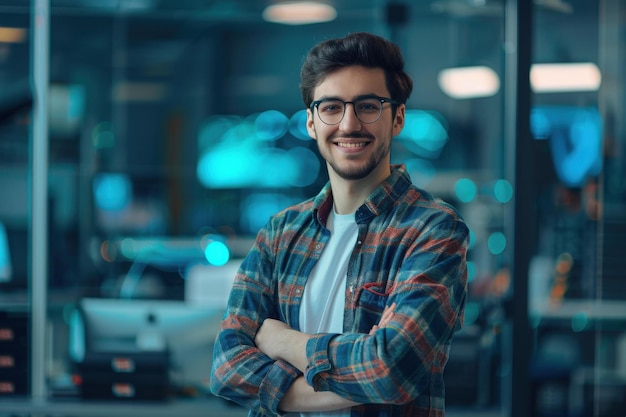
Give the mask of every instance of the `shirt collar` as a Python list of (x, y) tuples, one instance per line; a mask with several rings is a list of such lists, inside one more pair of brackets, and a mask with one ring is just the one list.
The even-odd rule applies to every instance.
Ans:
[[(394, 203), (411, 185), (411, 180), (404, 164), (391, 164), (391, 174), (367, 197), (365, 201), (357, 210), (355, 215), (357, 222), (363, 221), (374, 216), (381, 214), (394, 205)], [(329, 213), (333, 206), (332, 193), (329, 181), (314, 199), (313, 204), (313, 215), (322, 225), (326, 225)]]

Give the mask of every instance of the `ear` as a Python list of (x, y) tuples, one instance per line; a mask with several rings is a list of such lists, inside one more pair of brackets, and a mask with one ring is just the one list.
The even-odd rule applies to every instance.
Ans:
[(316, 134), (314, 122), (314, 115), (311, 109), (307, 109), (307, 118), (306, 125), (307, 131), (310, 137), (315, 140), (317, 139)]
[(404, 126), (405, 120), (405, 116), (406, 106), (405, 104), (401, 104), (397, 107), (393, 125), (393, 136), (395, 136), (399, 134), (402, 130)]

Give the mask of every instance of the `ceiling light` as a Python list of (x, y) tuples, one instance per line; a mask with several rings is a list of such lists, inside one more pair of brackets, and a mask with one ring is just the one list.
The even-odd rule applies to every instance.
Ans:
[(300, 25), (327, 22), (335, 19), (337, 15), (335, 8), (327, 4), (311, 1), (293, 1), (274, 4), (267, 7), (263, 12), (263, 19), (269, 22), (291, 25)]
[(438, 78), (438, 83), (441, 89), (450, 97), (458, 99), (473, 98), (493, 96), (499, 91), (500, 85), (500, 81), (498, 75), (491, 68), (484, 66), (473, 66), (471, 67), (462, 67), (445, 69), (440, 72)]
[(556, 63), (552, 64), (533, 64), (530, 73), (530, 80), (533, 91), (538, 93), (559, 92), (595, 91), (599, 89), (601, 82), (601, 73), (598, 67), (592, 63)]

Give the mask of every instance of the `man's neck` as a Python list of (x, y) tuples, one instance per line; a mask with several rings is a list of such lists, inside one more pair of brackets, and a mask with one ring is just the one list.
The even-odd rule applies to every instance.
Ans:
[(364, 202), (369, 195), (390, 175), (390, 171), (381, 170), (379, 173), (374, 172), (368, 177), (358, 180), (347, 180), (338, 176), (331, 171), (329, 174), (335, 210), (338, 214), (347, 214), (354, 213)]

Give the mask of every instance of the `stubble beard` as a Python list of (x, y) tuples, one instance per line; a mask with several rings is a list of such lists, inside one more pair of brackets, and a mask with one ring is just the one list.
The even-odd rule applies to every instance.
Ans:
[[(332, 159), (330, 155), (326, 155), (322, 152), (322, 156), (326, 159), (327, 163), (339, 177), (345, 180), (360, 180), (365, 178), (375, 171), (385, 158), (390, 154), (391, 140), (388, 141), (386, 146), (377, 147), (374, 152), (365, 163), (359, 166), (347, 167), (341, 167), (339, 163)], [(357, 138), (362, 136), (353, 135), (349, 137)], [(327, 142), (332, 143), (332, 138), (329, 138)], [(329, 146), (336, 146), (332, 144)]]

